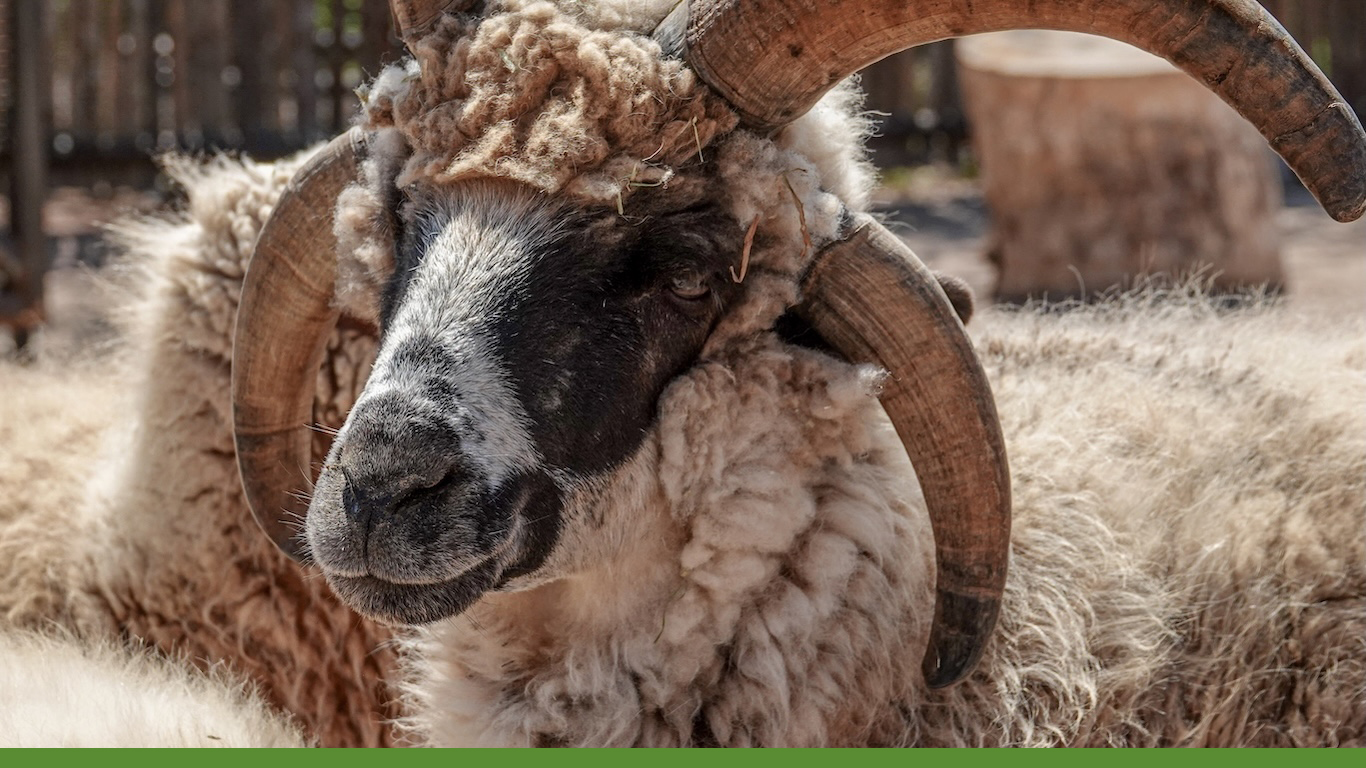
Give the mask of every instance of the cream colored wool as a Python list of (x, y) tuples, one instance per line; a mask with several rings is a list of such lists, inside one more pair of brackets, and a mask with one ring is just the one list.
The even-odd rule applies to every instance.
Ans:
[(713, 136), (733, 129), (737, 118), (681, 61), (664, 61), (657, 45), (642, 35), (588, 28), (549, 2), (508, 3), (509, 9), (476, 21), (448, 15), (412, 47), (416, 60), (389, 68), (368, 91), (366, 117), (371, 130), (396, 125), (413, 151), (398, 184), (420, 181), (441, 184), (479, 176), (515, 179), (552, 194), (563, 190), (603, 203), (634, 184), (659, 184), (700, 152)]
[[(7, 418), (0, 425), (0, 466), (19, 473), (0, 476), (7, 490), (0, 494), (0, 623), (41, 629), (55, 622), (93, 641), (129, 637), (205, 666), (222, 665), (256, 684), (267, 701), (295, 717), (311, 739), (328, 746), (388, 744), (389, 693), (381, 682), (393, 660), (386, 631), (358, 618), (329, 594), (326, 586), (283, 556), (257, 529), (242, 497), (231, 433), (229, 361), (233, 324), (242, 276), (258, 231), (303, 156), (273, 165), (219, 159), (203, 164), (174, 160), (169, 168), (189, 195), (185, 210), (172, 216), (123, 224), (119, 234), (127, 254), (111, 279), (125, 288), (118, 313), (125, 341), (98, 378), (79, 369), (25, 371), (0, 366)], [(353, 401), (372, 355), (371, 329), (349, 322), (330, 340), (328, 363), (319, 373), (318, 423), (336, 428)]]
[(301, 747), (306, 745), (297, 728), (274, 712), (239, 681), (217, 668), (207, 673), (143, 652), (131, 652), (97, 643), (25, 633), (0, 632), (0, 747)]
[[(611, 481), (576, 500), (611, 518), (599, 534), (568, 530), (552, 564), (576, 575), (524, 593), (489, 595), (465, 615), (407, 641), (409, 734), (436, 743), (922, 743), (1361, 743), (1363, 739), (1363, 502), (1362, 327), (1314, 326), (1272, 310), (1219, 318), (1197, 308), (1127, 307), (1062, 316), (988, 315), (976, 335), (996, 389), (1011, 453), (1017, 503), (1012, 568), (1001, 628), (974, 678), (949, 692), (923, 692), (918, 671), (930, 606), (933, 543), (909, 468), (874, 400), (877, 374), (779, 343), (766, 329), (797, 297), (798, 277), (817, 248), (834, 238), (842, 201), (857, 210), (870, 179), (853, 89), (838, 89), (772, 141), (738, 130), (682, 143), (662, 194), (719, 197), (741, 230), (760, 219), (742, 299), (722, 321), (698, 365), (669, 387), (653, 435)], [(249, 246), (295, 165), (218, 164), (181, 170), (192, 202), (184, 217), (128, 231), (136, 265), (125, 375), (100, 453), (59, 471), (91, 479), (79, 506), (38, 507), (0, 498), (0, 546), (50, 553), (50, 559), (0, 560), (0, 610), (22, 624), (62, 617), (89, 631), (118, 631), (235, 668), (324, 744), (379, 742), (387, 652), (371, 653), (386, 633), (350, 615), (255, 532), (236, 484), (227, 415), (231, 319)], [(331, 341), (316, 411), (320, 424), (338, 425), (369, 364), (375, 289), (393, 268), (383, 231), (392, 178), (405, 163), (415, 183), (433, 183), (459, 157), (409, 156), (402, 119), (379, 133), (366, 178), (344, 195), (339, 208), (339, 303), (352, 319)], [(468, 106), (496, 116), (506, 104), (471, 93), (469, 105), (410, 114), (455, 138), (450, 147), (511, 148), (509, 165), (471, 157), (470, 175), (542, 174), (546, 152), (585, 152), (574, 177), (536, 176), (572, 204), (615, 208), (618, 199), (590, 181), (616, 184), (628, 219), (634, 190), (619, 168), (648, 158), (604, 153), (590, 139), (616, 123), (591, 113), (564, 144), (528, 142), (539, 115), (567, 119), (571, 112), (530, 110), (511, 142), (460, 121)], [(631, 63), (651, 43), (626, 32), (585, 33), (591, 24), (648, 33), (648, 18), (620, 3), (594, 14), (571, 2), (563, 14), (520, 3), (483, 33), (539, 30), (512, 53), (551, 57), (568, 84), (611, 55)], [(499, 50), (452, 37), (450, 20), (425, 55), (452, 64), (405, 83), (407, 69), (386, 69), (370, 92), (372, 113), (415, 89), (459, 88), (443, 78), (472, 60), (488, 80), (540, 73), (530, 58), (498, 75)], [(709, 100), (690, 89), (651, 119), (667, 127)], [(642, 65), (621, 76), (669, 79), (672, 69)], [(540, 42), (584, 40), (586, 58)], [(552, 107), (564, 92), (542, 87)]]
[[(366, 111), (362, 126), (374, 136), (364, 178), (340, 197), (336, 232), (343, 260), (338, 285), (338, 305), (364, 318), (376, 316), (377, 285), (392, 269), (391, 239), (385, 223), (394, 185), (441, 185), (474, 178), (510, 178), (579, 206), (615, 208), (631, 221), (633, 193), (642, 190), (677, 197), (679, 208), (702, 196), (722, 198), (741, 232), (758, 219), (757, 237), (746, 266), (737, 258), (734, 269), (753, 283), (714, 339), (749, 334), (767, 327), (797, 299), (796, 281), (818, 249), (835, 239), (844, 210), (863, 211), (874, 176), (862, 145), (871, 128), (861, 112), (861, 96), (852, 83), (836, 87), (809, 112), (770, 140), (736, 128), (736, 118), (727, 106), (678, 61), (665, 61), (648, 33), (672, 5), (653, 4), (657, 19), (625, 4), (607, 3), (595, 15), (586, 3), (512, 2), (496, 3), (485, 19), (447, 16), (415, 45), (415, 60), (387, 67), (365, 90)], [(608, 29), (591, 26), (606, 19)]]
[(700, 364), (673, 383), (661, 401), (659, 423), (637, 456), (591, 502), (604, 518), (601, 528), (561, 548), (584, 553), (576, 575), (526, 593), (489, 595), (466, 614), (417, 633), (405, 646), (410, 732), (432, 744), (757, 745), (1362, 745), (1366, 737), (1366, 329), (1360, 321), (1314, 323), (1268, 307), (1220, 317), (1194, 296), (1164, 304), (1141, 297), (1061, 316), (987, 311), (975, 337), (994, 386), (1012, 461), (1015, 509), (1011, 567), (1002, 619), (980, 669), (958, 688), (926, 692), (918, 670), (932, 604), (932, 538), (910, 469), (874, 398), (877, 376), (816, 353), (788, 348), (766, 333)]
[(69, 608), (63, 594), (74, 579), (78, 560), (71, 546), (72, 531), (80, 530), (79, 512), (86, 475), (93, 466), (117, 396), (118, 377), (107, 362), (71, 362), (23, 366), (0, 362), (0, 622), (20, 616), (42, 617), (41, 621), (70, 621)]

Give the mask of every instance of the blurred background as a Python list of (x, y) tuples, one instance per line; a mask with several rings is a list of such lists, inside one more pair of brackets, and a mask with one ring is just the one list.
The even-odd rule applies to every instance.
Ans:
[[(1068, 116), (1088, 111), (1086, 88), (1072, 90), (1080, 77), (1100, 77), (1100, 92), (1113, 92), (1113, 73), (1054, 71), (1075, 56), (1044, 38), (1025, 38), (1022, 45), (965, 56), (960, 42), (935, 43), (895, 55), (866, 69), (862, 80), (881, 127), (870, 147), (884, 177), (876, 205), (930, 266), (961, 275), (988, 301), (1093, 296), (1140, 273), (1190, 267), (1209, 254), (1213, 272), (1241, 274), (1236, 263), (1253, 245), (1271, 243), (1237, 285), (1263, 283), (1330, 312), (1366, 310), (1366, 228), (1331, 223), (1260, 143), (1245, 151), (1216, 131), (1206, 139), (1162, 140), (1137, 155), (1147, 168), (1095, 168), (1093, 158), (1125, 153), (1134, 136), (1174, 137), (1178, 131), (1146, 108), (1124, 118), (1148, 122), (1109, 138)], [(106, 256), (101, 227), (116, 216), (176, 205), (176, 193), (158, 173), (154, 157), (163, 151), (245, 153), (256, 159), (276, 158), (332, 136), (348, 127), (358, 107), (353, 89), (401, 53), (385, 0), (0, 0), (0, 333), (21, 345), (46, 321), (80, 324), (87, 304), (97, 303), (78, 268), (100, 265)], [(1366, 3), (1361, 0), (1266, 0), (1264, 4), (1289, 30), (1335, 83), (1359, 116), (1366, 112)], [(1056, 237), (1076, 202), (1063, 193), (1046, 203), (1013, 199), (1008, 191), (1025, 186), (1066, 190), (1080, 173), (1068, 155), (1091, 157), (1088, 173), (1115, 177), (1103, 187), (1137, 192), (1090, 217), (1110, 229), (1133, 228), (1105, 254), (1086, 250), (1097, 237), (1083, 230)], [(1009, 117), (1003, 127), (990, 128), (993, 117), (1013, 115), (1011, 100), (1037, 101), (1039, 92), (1063, 101), (1047, 118)], [(1150, 227), (1176, 229), (1172, 216), (1203, 210), (1182, 242), (1158, 242)], [(1251, 151), (1272, 182), (1261, 181), (1218, 157)], [(1258, 220), (1271, 230), (1216, 241), (1208, 233), (1239, 228), (1239, 217)], [(1276, 188), (1235, 211), (1221, 200), (1264, 182)], [(1150, 176), (1154, 163), (1181, 170), (1161, 174), (1156, 192), (1124, 175)], [(1137, 93), (1167, 94), (1171, 77), (1148, 85), (1132, 80)], [(1046, 236), (1020, 234), (1016, 221), (1040, 222)], [(1015, 155), (993, 149), (1017, 143), (1016, 136), (1031, 137)], [(991, 131), (1000, 136), (984, 149), (973, 137)], [(1018, 59), (1043, 56), (1022, 75)], [(1088, 183), (1076, 194), (1090, 202), (1096, 185)], [(1181, 115), (1199, 111), (1182, 101), (1171, 108)], [(1140, 67), (1125, 78), (1153, 75)]]

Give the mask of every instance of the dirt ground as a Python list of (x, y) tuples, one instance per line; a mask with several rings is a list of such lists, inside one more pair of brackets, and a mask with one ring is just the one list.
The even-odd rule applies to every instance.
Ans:
[[(120, 189), (98, 198), (79, 190), (61, 189), (53, 195), (45, 212), (45, 222), (52, 237), (54, 269), (45, 277), (48, 327), (36, 342), (46, 354), (66, 354), (109, 335), (109, 327), (103, 315), (100, 282), (89, 265), (101, 263), (107, 251), (100, 226), (122, 214), (153, 211), (159, 202), (155, 194)], [(993, 269), (983, 256), (990, 221), (977, 184), (931, 167), (892, 175), (874, 198), (877, 209), (892, 230), (901, 236), (931, 268), (959, 276), (973, 286), (980, 306), (988, 303), (994, 278)], [(1287, 301), (1298, 310), (1319, 313), (1366, 313), (1366, 218), (1346, 225), (1332, 221), (1302, 189), (1290, 188), (1278, 219), (1288, 286)], [(7, 351), (9, 341), (0, 330), (0, 353)]]

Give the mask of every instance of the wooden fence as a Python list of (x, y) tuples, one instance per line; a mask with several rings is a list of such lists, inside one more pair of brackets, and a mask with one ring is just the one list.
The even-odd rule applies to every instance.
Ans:
[(392, 32), (387, 0), (0, 0), (0, 175), (6, 176), (9, 201), (8, 238), (0, 238), (0, 323), (22, 330), (41, 320), (41, 276), (49, 260), (50, 245), (42, 231), (41, 209), (50, 185), (150, 185), (156, 176), (152, 156), (161, 150), (242, 150), (259, 157), (279, 156), (335, 134), (347, 126), (359, 106), (352, 89), (400, 54), (400, 44)]
[(1361, 0), (1261, 0), (1263, 5), (1282, 23), (1311, 55), (1337, 87), (1359, 118), (1366, 117), (1366, 3)]
[[(48, 185), (150, 184), (155, 171), (149, 157), (160, 150), (242, 150), (259, 157), (279, 156), (335, 134), (348, 125), (358, 106), (352, 89), (402, 52), (391, 28), (387, 0), (0, 0), (0, 176), (7, 178), (10, 198), (9, 237), (0, 236), (0, 320), (37, 303), (47, 257), (39, 214)], [(870, 109), (886, 114), (874, 148), (883, 165), (958, 159), (964, 154), (966, 134), (954, 70), (951, 41), (902, 52), (871, 67), (863, 75)], [(1362, 0), (1265, 0), (1265, 5), (1280, 18), (1325, 69), (1360, 114), (1366, 113), (1366, 3)]]
[(143, 163), (152, 151), (178, 148), (193, 151), (208, 148), (241, 149), (266, 156), (285, 153), (343, 130), (358, 107), (352, 90), (384, 63), (399, 57), (400, 45), (391, 32), (387, 0), (44, 0), (52, 162), (55, 171), (130, 161)]

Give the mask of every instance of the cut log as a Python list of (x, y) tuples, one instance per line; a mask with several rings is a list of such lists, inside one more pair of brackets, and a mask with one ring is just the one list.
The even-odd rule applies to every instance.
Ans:
[(998, 269), (996, 300), (1089, 297), (1146, 276), (1181, 279), (1196, 273), (1211, 280), (1216, 291), (1239, 291), (1264, 284), (1278, 291), (1284, 284), (1275, 219), (1282, 198), (1274, 159), (1260, 134), (1211, 92), (1162, 59), (1113, 40), (1066, 32), (1022, 31), (976, 36), (959, 41), (958, 58), (967, 114), (993, 224), (987, 254)]

